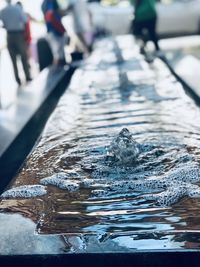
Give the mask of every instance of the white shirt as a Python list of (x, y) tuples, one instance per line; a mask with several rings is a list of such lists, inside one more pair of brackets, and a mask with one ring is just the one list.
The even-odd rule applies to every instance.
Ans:
[(5, 8), (0, 11), (0, 20), (2, 20), (4, 26), (7, 31), (23, 31), (25, 27), (25, 23), (27, 22), (27, 17), (25, 13), (21, 10), (21, 8), (16, 5), (8, 4)]
[(90, 18), (89, 11), (87, 4), (85, 0), (68, 0), (68, 4), (73, 6), (72, 13), (74, 27), (74, 31), (77, 33), (91, 32), (92, 31), (92, 27)]

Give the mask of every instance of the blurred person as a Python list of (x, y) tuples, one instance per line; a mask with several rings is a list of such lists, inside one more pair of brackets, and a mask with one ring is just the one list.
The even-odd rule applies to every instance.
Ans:
[(0, 20), (2, 20), (5, 30), (6, 28), (7, 34), (7, 47), (10, 55), (14, 70), (15, 78), (19, 86), (21, 85), (21, 79), (20, 79), (18, 70), (17, 61), (18, 56), (20, 56), (22, 63), (26, 79), (27, 82), (32, 80), (30, 74), (30, 70), (28, 62), (25, 36), (24, 34), (25, 30), (25, 25), (27, 22), (27, 17), (25, 13), (16, 5), (12, 4), (12, 0), (6, 0), (7, 4), (5, 8), (3, 8), (0, 12)]
[(66, 45), (66, 30), (63, 25), (61, 20), (64, 15), (66, 14), (67, 10), (61, 10), (56, 0), (44, 0), (42, 4), (42, 9), (44, 16), (47, 28), (48, 36), (49, 43), (52, 50), (53, 56), (53, 64), (56, 65), (62, 65), (66, 64), (64, 49), (65, 43)]
[(131, 1), (134, 6), (135, 11), (134, 14), (134, 18), (132, 27), (132, 31), (134, 35), (138, 38), (142, 40), (141, 52), (144, 53), (145, 51), (145, 46), (147, 41), (146, 38), (146, 33), (148, 34), (148, 38), (154, 43), (156, 51), (157, 51), (161, 50), (158, 44), (158, 39), (156, 31), (157, 14), (156, 11), (156, 1), (154, 0), (131, 0)]
[[(29, 59), (31, 56), (31, 44), (32, 40), (31, 27), (31, 21), (36, 21), (36, 19), (32, 17), (29, 13), (25, 12), (25, 13), (27, 17), (27, 22), (25, 24), (25, 32), (24, 30), (25, 39), (27, 46), (27, 55)], [(23, 2), (18, 1), (17, 3), (16, 1), (16, 5), (18, 5), (22, 10), (24, 13), (24, 9), (22, 3)]]
[(78, 38), (82, 44), (86, 52), (91, 52), (92, 48), (93, 40), (93, 32), (92, 19), (92, 15), (88, 7), (86, 0), (68, 0), (68, 3), (71, 8), (71, 11), (73, 19), (74, 30)]

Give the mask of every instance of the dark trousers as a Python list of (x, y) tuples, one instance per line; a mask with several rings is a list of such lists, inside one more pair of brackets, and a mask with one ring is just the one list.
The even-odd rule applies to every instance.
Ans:
[(14, 70), (15, 77), (16, 81), (20, 84), (20, 79), (17, 64), (17, 57), (20, 56), (22, 63), (25, 75), (27, 81), (30, 80), (30, 67), (28, 62), (27, 49), (27, 45), (25, 39), (24, 32), (8, 32), (7, 35), (7, 45), (8, 49), (12, 62)]
[(156, 50), (158, 50), (160, 49), (158, 43), (158, 38), (156, 32), (156, 26), (157, 18), (155, 17), (153, 18), (148, 20), (142, 21), (136, 21), (136, 19), (133, 23), (133, 33), (135, 36), (140, 38), (144, 40), (144, 42), (146, 41), (145, 36), (145, 29), (147, 32), (149, 40), (152, 40), (155, 46)]

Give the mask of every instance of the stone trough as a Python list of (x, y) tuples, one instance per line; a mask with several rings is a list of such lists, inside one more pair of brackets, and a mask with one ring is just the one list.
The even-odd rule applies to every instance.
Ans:
[(199, 124), (200, 120), (200, 111), (191, 98), (187, 96), (182, 86), (170, 72), (164, 63), (157, 58), (149, 65), (144, 59), (131, 36), (124, 36), (115, 39), (109, 38), (98, 42), (93, 53), (83, 66), (75, 72), (69, 87), (62, 97), (47, 124), (39, 142), (27, 159), (22, 168), (1, 196), (0, 231), (1, 241), (0, 248), (1, 260), (8, 263), (16, 260), (22, 263), (36, 265), (42, 263), (48, 266), (53, 263), (62, 265), (67, 262), (71, 266), (123, 266), (150, 266), (176, 266), (176, 260), (184, 266), (189, 263), (198, 266), (200, 239), (200, 190), (198, 184), (200, 180), (200, 146), (199, 142), (200, 134)]

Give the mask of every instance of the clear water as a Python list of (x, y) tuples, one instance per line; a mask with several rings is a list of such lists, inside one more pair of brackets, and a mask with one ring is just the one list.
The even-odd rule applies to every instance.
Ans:
[[(199, 237), (200, 221), (198, 215), (200, 211), (199, 169), (200, 157), (200, 110), (186, 94), (181, 86), (169, 72), (162, 62), (156, 59), (150, 67), (139, 54), (130, 37), (124, 37), (115, 42), (111, 40), (102, 41), (84, 66), (76, 72), (69, 88), (66, 92), (48, 123), (40, 141), (10, 187), (14, 188), (24, 185), (44, 185), (47, 194), (33, 198), (20, 198), (2, 199), (0, 207), (3, 212), (18, 212), (31, 219), (37, 224), (36, 231), (41, 234), (60, 234), (78, 250), (84, 250), (87, 244), (94, 244), (94, 236), (98, 236), (98, 242), (109, 245), (111, 250), (115, 250), (108, 242), (113, 241), (122, 249), (140, 249), (194, 247), (199, 247)], [(94, 245), (93, 250), (97, 249)]]

